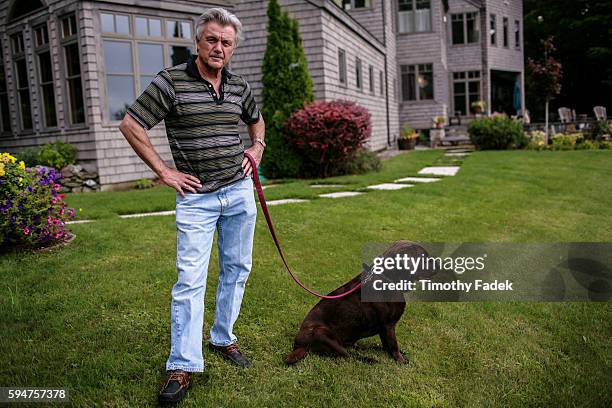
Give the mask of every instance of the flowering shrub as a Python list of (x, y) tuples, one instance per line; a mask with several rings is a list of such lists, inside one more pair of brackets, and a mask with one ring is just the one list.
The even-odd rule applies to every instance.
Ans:
[(55, 169), (41, 166), (34, 168), (26, 168), (23, 161), (18, 162), (14, 157), (7, 153), (1, 153), (0, 158), (0, 211), (2, 215), (0, 219), (0, 239), (3, 246), (9, 244), (35, 246), (39, 246), (66, 239), (68, 235), (68, 231), (65, 226), (65, 222), (75, 216), (74, 209), (68, 208), (64, 200), (64, 195), (58, 193), (60, 186), (57, 182), (61, 176)]
[(303, 153), (305, 159), (304, 176), (312, 176), (325, 177), (339, 173), (346, 162), (351, 159), (371, 135), (371, 115), (366, 109), (353, 102), (337, 100), (328, 102), (322, 101), (311, 103), (304, 108), (293, 113), (285, 124), (289, 143), (293, 145)]

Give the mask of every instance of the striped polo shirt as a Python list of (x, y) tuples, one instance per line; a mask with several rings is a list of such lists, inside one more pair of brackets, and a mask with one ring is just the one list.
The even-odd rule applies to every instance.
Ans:
[(164, 119), (168, 141), (177, 170), (197, 177), (202, 185), (198, 193), (211, 192), (245, 177), (241, 164), (244, 157), (244, 147), (238, 131), (238, 125), (240, 120), (249, 125), (259, 121), (260, 114), (249, 85), (245, 79), (223, 68), (220, 95), (216, 94), (214, 87), (200, 75), (195, 60), (196, 56), (192, 55), (188, 62), (161, 71), (132, 105), (126, 111), (148, 131)]

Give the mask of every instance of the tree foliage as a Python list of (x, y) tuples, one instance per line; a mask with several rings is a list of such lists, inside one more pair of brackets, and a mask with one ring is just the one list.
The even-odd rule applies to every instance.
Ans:
[[(592, 108), (596, 105), (612, 106), (612, 29), (612, 2), (608, 0), (524, 0), (524, 9), (525, 57), (537, 60), (541, 58), (540, 41), (554, 35), (557, 50), (555, 55), (563, 65), (562, 93), (555, 99), (553, 108), (564, 106), (575, 109), (579, 113), (593, 114)], [(537, 118), (543, 114), (540, 94), (534, 83), (528, 80), (526, 88), (527, 104)]]
[(284, 123), (294, 111), (303, 108), (305, 103), (313, 101), (313, 88), (303, 48), (297, 20), (290, 18), (286, 11), (282, 11), (277, 0), (270, 0), (268, 6), (268, 30), (267, 45), (262, 68), (262, 112), (266, 122), (266, 140), (268, 146), (264, 155), (261, 167), (265, 176), (270, 178), (289, 177), (295, 177), (299, 175), (302, 164), (302, 160), (298, 152), (291, 146), (287, 142), (284, 130)]

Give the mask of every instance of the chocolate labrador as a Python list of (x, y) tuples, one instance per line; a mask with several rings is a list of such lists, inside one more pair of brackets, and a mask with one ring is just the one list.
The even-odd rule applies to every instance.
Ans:
[[(383, 349), (387, 352), (399, 363), (408, 363), (400, 350), (396, 337), (395, 327), (405, 310), (405, 301), (402, 292), (395, 292), (395, 297), (384, 302), (361, 302), (361, 290), (358, 290), (340, 299), (323, 299), (314, 306), (303, 321), (294, 342), (294, 350), (283, 360), (288, 364), (293, 364), (303, 359), (309, 351), (340, 356), (348, 356), (347, 347), (352, 347), (360, 339), (379, 334)], [(399, 241), (386, 250), (382, 257), (396, 257), (396, 255), (414, 257), (428, 256), (427, 251), (420, 245), (407, 241)], [(330, 295), (340, 294), (352, 288), (361, 280), (361, 273), (347, 283), (330, 293)], [(416, 280), (425, 278), (424, 273), (417, 271), (410, 280)], [(371, 269), (364, 264), (366, 277), (371, 277)], [(361, 358), (369, 363), (376, 360)]]

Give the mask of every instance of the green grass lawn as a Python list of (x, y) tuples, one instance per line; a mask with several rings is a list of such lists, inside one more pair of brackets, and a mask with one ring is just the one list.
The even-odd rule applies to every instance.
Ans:
[[(248, 371), (233, 367), (216, 356), (206, 354), (206, 373), (195, 376), (195, 385), (182, 406), (424, 406), (611, 406), (610, 380), (612, 373), (612, 308), (609, 303), (410, 303), (397, 328), (399, 344), (411, 362), (408, 366), (398, 365), (377, 349), (378, 337), (361, 341), (362, 353), (380, 361), (370, 366), (354, 358), (336, 359), (310, 355), (296, 366), (286, 368), (281, 359), (290, 351), (298, 326), (317, 300), (299, 289), (285, 274), (260, 212), (256, 231), (254, 263), (240, 317), (235, 328), (241, 346), (254, 363)], [(169, 350), (169, 319), (170, 291), (175, 279), (175, 225), (171, 216), (121, 220), (116, 214), (173, 209), (174, 193), (167, 188), (142, 191), (69, 195), (68, 203), (83, 210), (80, 218), (100, 218), (97, 222), (70, 226), (78, 237), (69, 247), (48, 253), (4, 254), (0, 259), (0, 319), (2, 364), (0, 386), (68, 387), (75, 406), (146, 406), (155, 404)], [(396, 191), (373, 191), (357, 197), (338, 199), (314, 199), (310, 202), (272, 207), (271, 212), (288, 258), (304, 282), (320, 291), (330, 291), (359, 272), (361, 246), (368, 242), (390, 242), (400, 239), (428, 242), (612, 242), (612, 151), (532, 152), (477, 152), (463, 161), (459, 175), (434, 183)], [(295, 196), (311, 198), (324, 191), (352, 189), (416, 174), (421, 167), (446, 161), (438, 151), (410, 152), (388, 160), (380, 173), (329, 179), (325, 183), (348, 184), (347, 188), (312, 191), (306, 181), (289, 181), (265, 191), (270, 200)], [(218, 266), (214, 250), (206, 301), (206, 337), (212, 321)]]

